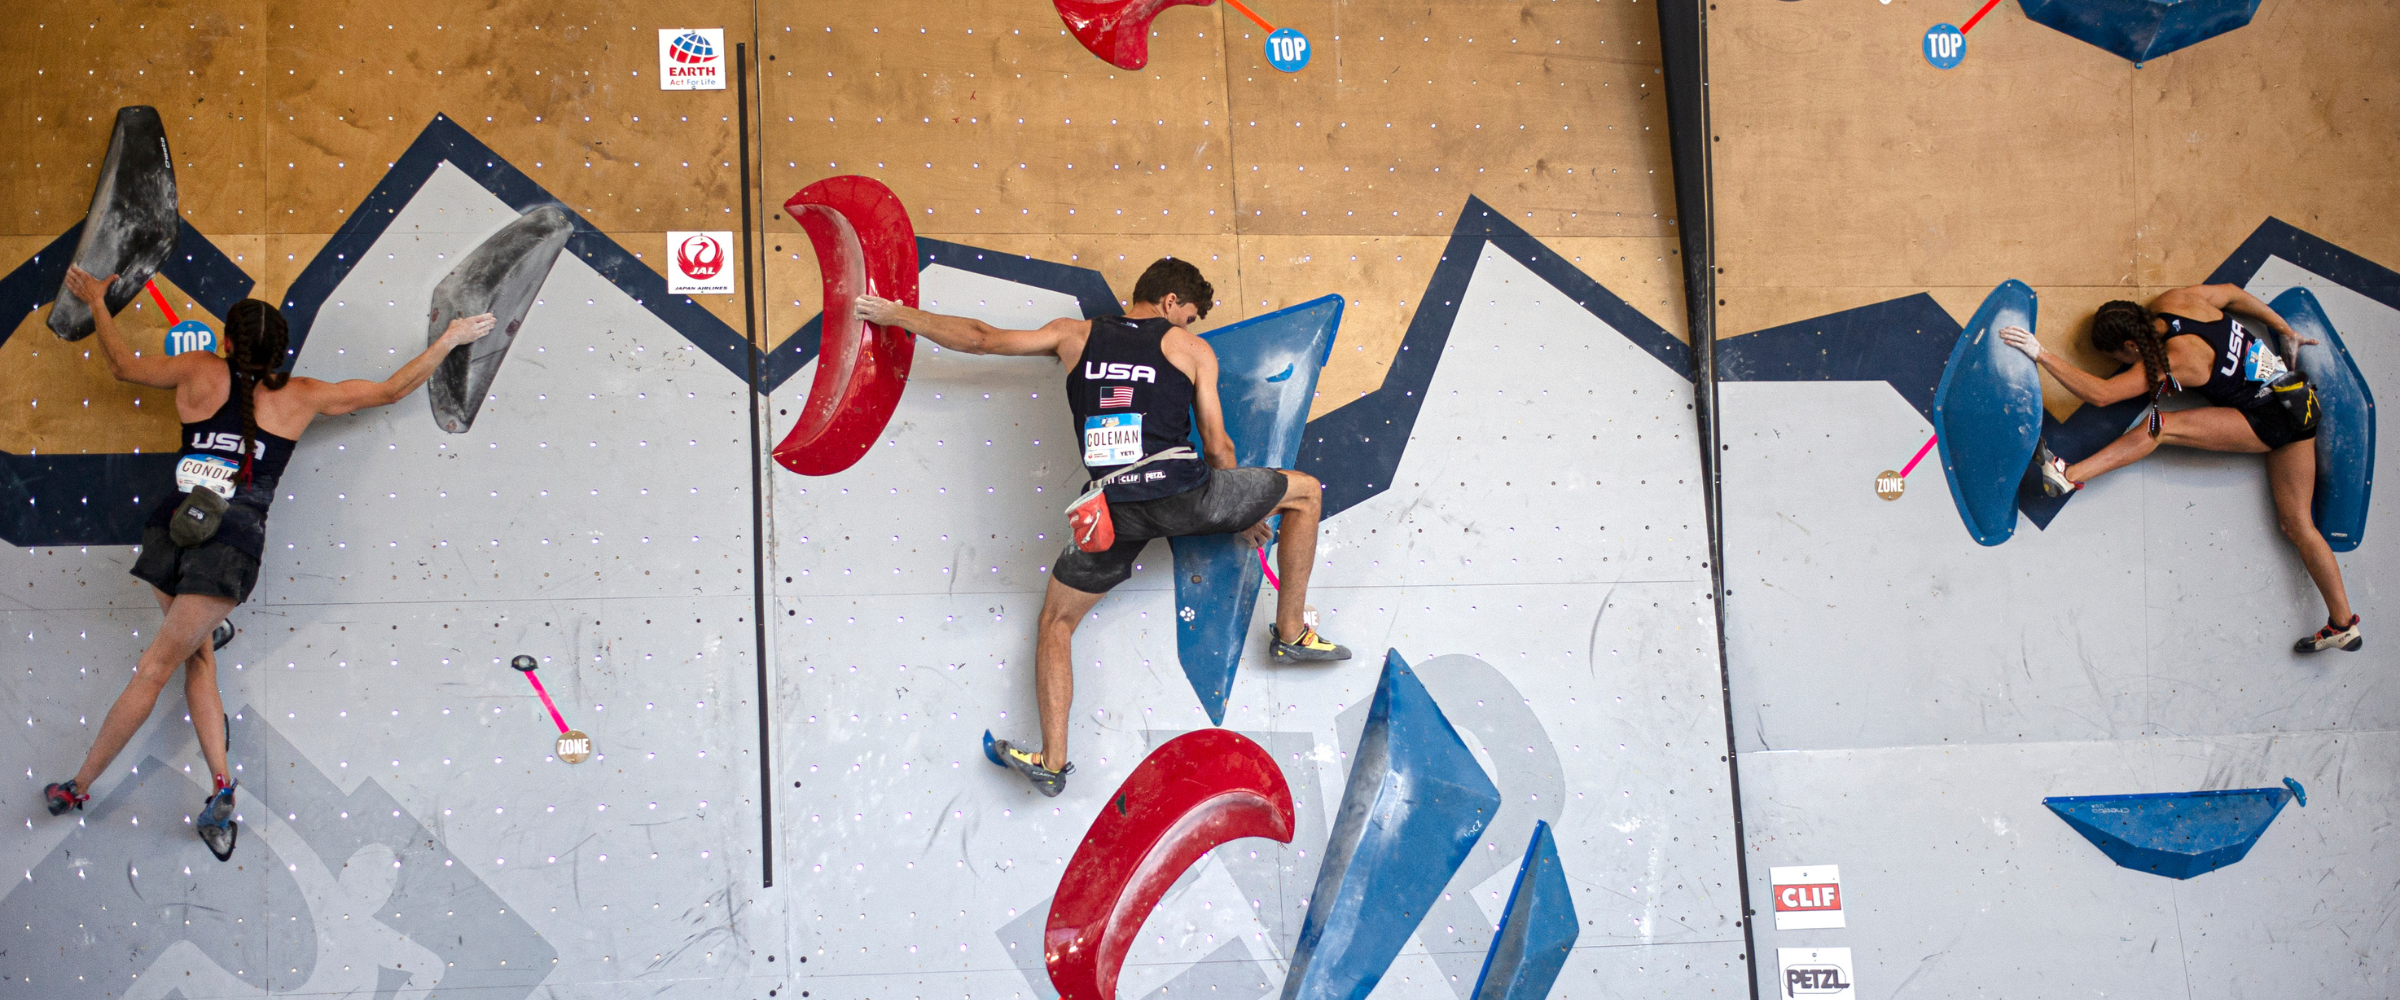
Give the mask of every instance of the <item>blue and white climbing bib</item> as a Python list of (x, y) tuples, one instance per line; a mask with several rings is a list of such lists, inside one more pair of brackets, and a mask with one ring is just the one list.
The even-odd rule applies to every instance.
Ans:
[(2279, 353), (2270, 348), (2265, 339), (2254, 335), (2249, 337), (2246, 351), (2241, 365), (2243, 378), (2252, 382), (2263, 383), (2272, 381), (2288, 370)]
[(1089, 416), (1084, 421), (1084, 445), (1083, 462), (1089, 468), (1104, 468), (1125, 465), (1140, 460), (1143, 456), (1142, 413), (1126, 413)]
[(229, 500), (235, 492), (234, 479), (240, 470), (239, 464), (229, 459), (206, 455), (184, 455), (176, 467), (176, 482), (178, 490), (183, 493), (190, 493), (196, 488), (205, 488)]

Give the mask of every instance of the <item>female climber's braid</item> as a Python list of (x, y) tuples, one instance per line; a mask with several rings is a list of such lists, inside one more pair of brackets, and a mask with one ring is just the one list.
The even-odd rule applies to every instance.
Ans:
[(2157, 406), (2165, 387), (2172, 379), (2164, 344), (2153, 327), (2153, 317), (2148, 309), (2134, 302), (2119, 300), (2105, 303), (2094, 316), (2094, 346), (2103, 351), (2112, 351), (2128, 342), (2135, 347), (2144, 370), (2151, 404), (2148, 425), (2150, 435), (2157, 438), (2163, 427)]
[(288, 328), (277, 310), (261, 300), (244, 299), (229, 310), (227, 316), (228, 359), (233, 369), (234, 383), (231, 388), (243, 426), (243, 435), (240, 446), (245, 480), (249, 478), (253, 443), (257, 428), (254, 410), (254, 391), (262, 383), (270, 390), (283, 388), (290, 375), (276, 370), (288, 344)]

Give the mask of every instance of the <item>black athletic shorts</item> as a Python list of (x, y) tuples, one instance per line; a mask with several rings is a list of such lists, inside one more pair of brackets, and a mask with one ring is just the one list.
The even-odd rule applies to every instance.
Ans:
[(1069, 542), (1053, 566), (1053, 575), (1061, 584), (1086, 593), (1104, 593), (1131, 577), (1136, 558), (1151, 539), (1231, 533), (1247, 529), (1264, 519), (1285, 496), (1288, 480), (1278, 469), (1244, 467), (1226, 470), (1213, 469), (1199, 485), (1182, 493), (1146, 501), (1109, 504), (1116, 542), (1108, 551), (1088, 554)]
[(238, 603), (246, 600), (258, 579), (260, 560), (224, 542), (211, 541), (187, 550), (172, 543), (166, 528), (153, 525), (144, 528), (140, 553), (130, 573), (172, 597), (190, 594), (228, 598)]
[(2312, 389), (2300, 378), (2289, 376), (2268, 386), (2270, 398), (2260, 404), (2241, 411), (2254, 432), (2270, 451), (2294, 442), (2313, 439), (2316, 435), (2319, 421), (2318, 403)]

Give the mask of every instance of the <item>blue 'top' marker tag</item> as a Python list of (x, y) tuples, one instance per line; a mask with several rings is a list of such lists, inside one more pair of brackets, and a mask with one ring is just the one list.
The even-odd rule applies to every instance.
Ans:
[(193, 351), (212, 353), (216, 350), (216, 335), (210, 327), (197, 320), (184, 320), (171, 327), (167, 333), (165, 345), (167, 354), (171, 356)]
[(1286, 27), (1277, 29), (1269, 35), (1265, 43), (1265, 51), (1269, 62), (1275, 69), (1288, 73), (1297, 72), (1306, 66), (1310, 58), (1311, 48), (1308, 39), (1297, 30)]
[(1929, 29), (1924, 37), (1924, 54), (1929, 63), (1936, 68), (1946, 70), (1958, 66), (1963, 60), (1966, 51), (1964, 33), (1954, 26), (1945, 23), (1936, 25)]

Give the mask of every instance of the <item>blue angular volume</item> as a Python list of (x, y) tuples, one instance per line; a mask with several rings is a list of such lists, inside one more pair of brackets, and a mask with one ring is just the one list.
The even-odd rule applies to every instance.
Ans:
[(2028, 18), (2140, 64), (2250, 23), (2261, 0), (2019, 0)]
[(1499, 791), (1396, 649), (1389, 652), (1360, 742), (1352, 756), (1350, 774), (1281, 996), (1283, 1000), (1364, 1000), (1480, 837), (1500, 805)]
[[(1205, 336), (1219, 362), (1218, 395), (1238, 465), (1290, 469), (1296, 460), (1319, 376), (1335, 339), (1344, 303), (1340, 295), (1331, 295), (1232, 325)], [(1171, 538), (1179, 625), (1177, 630), (1179, 661), (1212, 722), (1221, 725), (1263, 578), (1259, 556), (1232, 534)]]
[(1954, 500), (1970, 535), (1981, 545), (1996, 546), (2010, 539), (2018, 521), (2017, 496), (2041, 434), (2043, 410), (2039, 369), (2026, 354), (2002, 341), (1998, 331), (2011, 325), (2034, 331), (2039, 304), (2033, 290), (2013, 278), (2000, 285), (1986, 298), (1954, 346), (1936, 392), (1932, 417), (1944, 471)]
[(1576, 915), (1548, 822), (1538, 821), (1472, 996), (1472, 1000), (1543, 1000), (1560, 973), (1579, 932)]
[(2315, 444), (2318, 459), (2313, 508), (2314, 521), (2333, 552), (2354, 551), (2362, 541), (2368, 515), (2375, 450), (2375, 404), (2365, 378), (2311, 291), (2295, 287), (2277, 295), (2270, 305), (2303, 339), (2320, 342), (2300, 347), (2296, 364), (2314, 391), (2321, 415)]
[(2278, 815), (2291, 794), (2285, 787), (2248, 789), (2044, 798), (2044, 804), (2122, 867), (2185, 880), (2232, 864), (2242, 859)]

